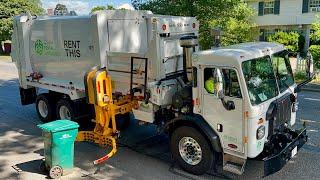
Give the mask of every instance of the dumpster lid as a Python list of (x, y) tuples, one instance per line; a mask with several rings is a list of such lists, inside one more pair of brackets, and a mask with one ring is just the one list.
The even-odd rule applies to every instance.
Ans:
[(37, 126), (40, 128), (44, 131), (49, 132), (56, 132), (63, 131), (71, 129), (75, 129), (79, 127), (78, 123), (68, 120), (57, 120), (55, 121), (39, 125)]

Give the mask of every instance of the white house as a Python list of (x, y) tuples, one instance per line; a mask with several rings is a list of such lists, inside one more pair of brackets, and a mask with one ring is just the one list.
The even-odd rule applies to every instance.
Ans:
[(246, 0), (249, 6), (250, 6), (256, 10), (256, 16), (254, 20), (260, 30), (260, 40), (266, 40), (267, 36), (274, 33), (278, 31), (297, 31), (305, 37), (305, 49), (309, 48), (310, 41), (309, 37), (310, 33), (311, 25), (315, 20), (315, 16), (317, 12), (320, 12), (320, 0)]

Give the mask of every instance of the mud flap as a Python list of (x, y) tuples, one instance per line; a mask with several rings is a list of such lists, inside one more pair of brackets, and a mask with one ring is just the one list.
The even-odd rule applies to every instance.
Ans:
[(23, 105), (27, 105), (35, 103), (37, 95), (36, 92), (36, 88), (32, 88), (26, 89), (19, 87), (20, 92), (21, 104)]
[(273, 154), (263, 159), (264, 163), (264, 177), (272, 174), (280, 170), (297, 152), (307, 141), (308, 137), (306, 133), (306, 129), (305, 127), (300, 130), (295, 131), (291, 131), (290, 133), (295, 135), (291, 142), (286, 145), (279, 153), (275, 154)]

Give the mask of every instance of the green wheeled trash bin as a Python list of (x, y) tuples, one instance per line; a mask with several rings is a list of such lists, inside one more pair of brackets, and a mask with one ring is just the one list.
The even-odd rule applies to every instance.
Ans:
[(42, 129), (43, 133), (44, 143), (44, 153), (45, 159), (39, 167), (43, 170), (49, 171), (49, 176), (54, 179), (59, 178), (64, 175), (71, 173), (73, 168), (74, 158), (74, 142), (77, 136), (78, 130), (79, 125), (75, 122), (68, 120), (58, 120), (40, 125), (37, 126)]

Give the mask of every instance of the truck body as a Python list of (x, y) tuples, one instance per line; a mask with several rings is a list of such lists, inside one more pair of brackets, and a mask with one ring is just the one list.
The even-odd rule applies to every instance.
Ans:
[[(44, 17), (20, 16), (15, 18), (14, 25), (12, 58), (16, 62), (19, 72), (20, 92), (22, 104), (35, 103), (40, 120), (48, 121), (55, 117), (59, 119), (65, 118), (74, 119), (78, 116), (81, 108), (88, 109), (87, 104), (94, 104), (97, 125), (93, 134), (86, 132), (78, 136), (85, 141), (87, 134), (98, 136), (102, 127), (110, 123), (102, 123), (101, 114), (116, 123), (115, 115), (131, 113), (141, 122), (155, 124), (169, 135), (172, 155), (183, 169), (194, 174), (203, 174), (219, 160), (214, 156), (222, 156), (224, 170), (242, 175), (247, 159), (263, 155), (265, 175), (271, 174), (281, 169), (287, 160), (294, 156), (307, 140), (306, 129), (291, 130), (296, 121), (297, 101), (297, 86), (294, 81), (287, 50), (282, 45), (275, 43), (247, 43), (198, 52), (197, 41), (199, 23), (195, 18), (155, 15), (147, 11), (102, 11), (85, 17)], [(37, 88), (48, 89), (49, 93), (37, 95)], [(116, 127), (103, 131), (116, 133)], [(209, 91), (208, 86), (213, 87)]]
[[(124, 92), (129, 91), (129, 83), (128, 74), (130, 74), (130, 58), (134, 57), (149, 58), (148, 82), (158, 81), (164, 78), (168, 75), (182, 70), (182, 49), (179, 44), (179, 39), (182, 35), (191, 34), (197, 35), (199, 25), (195, 18), (161, 16), (152, 14), (147, 11), (102, 11), (90, 16), (58, 17), (42, 17), (23, 21), (23, 17), (16, 19), (15, 27), (14, 34), (13, 45), (19, 46), (19, 51), (15, 51), (13, 54), (14, 59), (26, 59), (22, 62), (17, 60), (17, 64), (23, 73), (19, 78), (21, 85), (25, 88), (29, 85), (43, 87), (67, 94), (73, 99), (78, 99), (85, 96), (83, 78), (84, 74), (94, 66), (106, 67), (112, 76), (115, 83), (114, 91)], [(35, 72), (40, 72), (44, 76), (36, 82), (32, 81), (25, 77)], [(144, 70), (144, 61), (135, 60), (134, 65), (134, 69), (139, 69)], [(144, 79), (134, 74), (134, 78), (137, 83)], [(160, 34), (170, 34), (169, 38)], [(52, 86), (58, 87), (53, 89)]]

